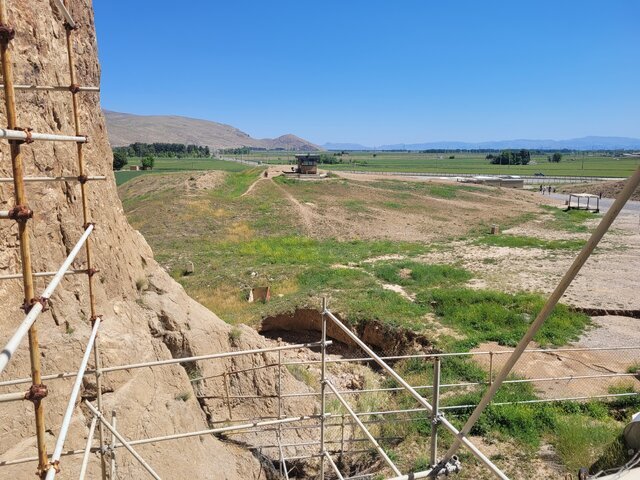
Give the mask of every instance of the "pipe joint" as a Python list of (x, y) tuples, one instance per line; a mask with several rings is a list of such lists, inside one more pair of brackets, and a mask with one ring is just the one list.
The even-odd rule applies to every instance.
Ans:
[(9, 25), (4, 24), (0, 24), (0, 44), (5, 45), (5, 46), (11, 41), (15, 38), (15, 29)]
[(43, 296), (38, 298), (33, 298), (29, 300), (24, 302), (23, 306), (21, 308), (27, 315), (36, 304), (42, 304), (42, 312), (49, 310), (49, 299)]
[(91, 226), (95, 227), (95, 223), (92, 222), (88, 222), (84, 224), (83, 227), (86, 230)]
[(432, 425), (436, 426), (441, 424), (444, 418), (444, 414), (438, 412), (431, 421)]
[(73, 94), (78, 94), (76, 93), (80, 92), (80, 85), (76, 83), (72, 83), (69, 87), (69, 91)]
[(98, 315), (93, 315), (90, 319), (90, 321), (92, 325), (93, 326), (98, 319), (102, 319), (103, 318), (102, 314), (96, 314)]
[(69, 32), (79, 29), (77, 25), (72, 25), (68, 22), (64, 22), (64, 28)]
[(90, 278), (94, 276), (96, 273), (100, 272), (100, 270), (93, 268), (88, 268), (86, 271), (86, 273)]
[(34, 402), (38, 402), (47, 397), (48, 393), (48, 387), (43, 384), (33, 384), (25, 394), (25, 399)]
[(15, 205), (8, 213), (8, 218), (15, 221), (24, 222), (32, 218), (33, 216), (33, 212), (30, 208), (25, 205)]
[(77, 177), (79, 183), (83, 185), (88, 181), (88, 177), (86, 174), (82, 174)]

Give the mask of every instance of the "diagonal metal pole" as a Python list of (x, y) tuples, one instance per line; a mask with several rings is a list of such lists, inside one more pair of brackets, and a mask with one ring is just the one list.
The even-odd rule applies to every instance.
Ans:
[(107, 428), (119, 441), (136, 459), (151, 476), (157, 480), (162, 480), (159, 476), (152, 468), (133, 448), (130, 443), (125, 440), (122, 436), (104, 417), (89, 401), (85, 400), (85, 404), (91, 411)]
[(446, 463), (456, 452), (459, 448), (463, 439), (467, 436), (481, 415), (493, 398), (530, 342), (550, 315), (560, 299), (581, 269), (628, 200), (640, 184), (640, 165), (633, 175), (629, 177), (623, 189), (607, 212), (594, 232), (563, 277), (524, 336), (519, 343), (463, 427), (442, 460), (440, 464)]

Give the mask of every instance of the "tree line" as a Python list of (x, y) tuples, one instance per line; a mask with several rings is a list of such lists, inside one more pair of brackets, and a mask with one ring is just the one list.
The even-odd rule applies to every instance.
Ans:
[(168, 143), (145, 143), (137, 142), (124, 147), (113, 147), (113, 154), (119, 153), (127, 157), (143, 157), (152, 156), (156, 157), (199, 158), (206, 158), (211, 157), (211, 152), (208, 146), (202, 146), (190, 144)]
[(486, 158), (491, 164), (504, 165), (528, 165), (531, 159), (531, 155), (530, 151), (525, 149), (518, 150), (520, 151), (504, 150), (496, 155), (492, 154), (488, 154)]

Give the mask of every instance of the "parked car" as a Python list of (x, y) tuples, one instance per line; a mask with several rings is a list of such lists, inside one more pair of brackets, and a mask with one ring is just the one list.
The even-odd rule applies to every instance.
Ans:
[(533, 175), (535, 176), (539, 176), (537, 177), (545, 176), (545, 174), (541, 172), (538, 172)]

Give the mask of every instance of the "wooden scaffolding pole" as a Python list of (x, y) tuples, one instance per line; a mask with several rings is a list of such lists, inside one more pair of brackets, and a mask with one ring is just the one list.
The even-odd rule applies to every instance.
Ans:
[[(71, 94), (75, 134), (79, 137), (81, 131), (78, 99), (77, 95), (80, 91), (76, 76), (73, 46), (73, 33), (78, 27), (71, 17), (68, 9), (67, 0), (58, 3), (65, 16), (65, 23), (67, 55), (70, 80), (70, 85), (69, 89)], [(86, 261), (91, 318), (91, 323), (95, 322), (98, 317), (96, 310), (93, 278), (95, 271), (93, 267), (90, 240), (85, 245)], [(101, 361), (99, 345), (99, 339), (96, 338), (94, 346), (94, 356), (97, 397), (96, 398), (98, 412), (103, 413), (101, 366)], [(98, 437), (100, 448), (101, 471), (102, 479), (107, 480), (107, 460), (105, 454), (105, 431), (103, 422), (98, 423)], [(80, 181), (83, 220), (86, 227), (90, 222), (90, 218), (86, 186), (86, 181)], [(76, 142), (76, 149), (79, 178), (86, 178), (84, 161), (83, 142)]]
[[(23, 180), (24, 174), (21, 153), (21, 140), (9, 140), (14, 184), (15, 208), (26, 213), (18, 218), (18, 235), (21, 260), (24, 295), (24, 307), (26, 311), (36, 300), (34, 291), (28, 221), (30, 217)], [(32, 385), (29, 399), (33, 402), (35, 413), (36, 431), (38, 451), (38, 475), (43, 479), (49, 466), (46, 447), (44, 409), (42, 400), (46, 395), (46, 387), (42, 386), (41, 376), (40, 353), (38, 339), (37, 328), (34, 323), (29, 330), (28, 336), (29, 340), (30, 360)], [(9, 44), (16, 32), (8, 23), (6, 4), (5, 0), (0, 0), (0, 59), (4, 83), (5, 104), (8, 129), (15, 131), (18, 127), (15, 98), (12, 58)]]

